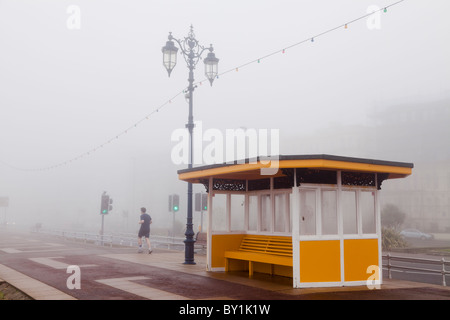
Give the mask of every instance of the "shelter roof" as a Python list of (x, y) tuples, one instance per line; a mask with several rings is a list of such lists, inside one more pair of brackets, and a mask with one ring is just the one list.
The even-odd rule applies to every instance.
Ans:
[[(372, 159), (348, 157), (324, 154), (316, 154), (314, 155), (281, 155), (277, 157), (261, 157), (219, 164), (201, 166), (189, 169), (178, 170), (179, 179), (185, 181), (193, 183), (204, 183), (204, 180), (210, 177), (219, 179), (236, 180), (254, 180), (272, 177), (281, 177), (286, 176), (286, 169), (300, 168), (305, 169), (336, 171), (340, 170), (353, 172), (374, 173), (384, 173), (385, 179), (402, 178), (411, 174), (414, 166), (412, 163), (390, 161)], [(268, 169), (275, 168), (273, 175), (265, 175), (261, 169)]]

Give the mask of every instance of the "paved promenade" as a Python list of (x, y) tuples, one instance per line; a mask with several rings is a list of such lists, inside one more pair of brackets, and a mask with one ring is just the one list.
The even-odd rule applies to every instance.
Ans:
[[(0, 278), (37, 300), (184, 300), (219, 300), (223, 301), (250, 300), (268, 301), (273, 300), (287, 301), (294, 300), (450, 300), (450, 288), (420, 283), (392, 280), (385, 280), (380, 289), (370, 290), (365, 286), (357, 287), (302, 289), (293, 289), (291, 279), (261, 275), (256, 275), (250, 279), (246, 273), (214, 273), (205, 271), (205, 255), (195, 254), (196, 265), (183, 265), (184, 253), (156, 248), (151, 255), (136, 253), (136, 248), (121, 247), (117, 248), (103, 247), (78, 242), (66, 241), (58, 237), (26, 232), (19, 232), (2, 229), (0, 235)], [(76, 274), (70, 266), (79, 267), (80, 288), (71, 288), (71, 284), (77, 283), (71, 277)]]

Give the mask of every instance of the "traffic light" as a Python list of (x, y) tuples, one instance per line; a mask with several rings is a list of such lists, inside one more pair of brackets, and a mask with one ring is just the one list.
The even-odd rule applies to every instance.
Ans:
[(199, 193), (195, 193), (195, 211), (201, 211), (201, 194)]
[(207, 194), (197, 193), (195, 195), (195, 211), (207, 211)]
[(109, 204), (109, 196), (108, 196), (104, 193), (103, 192), (101, 199), (101, 208), (100, 213), (103, 214), (108, 214)]
[(108, 214), (113, 208), (111, 204), (113, 203), (113, 199), (111, 199), (105, 192), (102, 194), (101, 201), (101, 207), (100, 214)]
[(179, 211), (179, 196), (178, 194), (174, 194), (172, 197), (172, 211), (175, 212)]
[(113, 207), (111, 204), (113, 203), (113, 199), (109, 198), (109, 197), (108, 195), (109, 202), (108, 207), (108, 211), (110, 211), (114, 208)]
[(207, 194), (202, 194), (202, 210), (205, 211), (208, 209), (207, 206), (208, 198)]

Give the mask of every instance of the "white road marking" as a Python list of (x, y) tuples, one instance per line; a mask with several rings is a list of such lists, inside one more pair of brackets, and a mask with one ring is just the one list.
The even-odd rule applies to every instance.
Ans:
[[(71, 265), (75, 265), (73, 264), (67, 264), (53, 259), (62, 259), (65, 257), (41, 257), (39, 258), (29, 258), (29, 260), (48, 266), (54, 269), (66, 269)], [(77, 265), (81, 268), (90, 267), (97, 267), (97, 265), (93, 264), (86, 264), (82, 265), (76, 264)]]
[(97, 282), (119, 289), (142, 297), (153, 300), (188, 300), (189, 298), (179, 295), (168, 292), (143, 285), (135, 283), (132, 281), (141, 280), (146, 280), (151, 278), (140, 276), (135, 277), (116, 278), (96, 280)]
[(31, 243), (9, 243), (8, 242), (6, 247), (5, 245), (6, 243), (2, 242), (3, 248), (10, 248), (8, 247), (20, 248), (24, 247), (25, 248), (33, 248), (52, 247), (59, 247), (64, 246), (66, 245), (55, 243), (47, 243), (49, 242), (39, 244), (35, 242)]
[(0, 277), (7, 282), (12, 285), (26, 293), (33, 298), (37, 300), (75, 300), (77, 299), (46, 284), (41, 282), (15, 270), (4, 265), (0, 264)]
[[(23, 250), (12, 248), (0, 248), (0, 251), (2, 251), (6, 253), (28, 253), (47, 252), (59, 251), (64, 250), (64, 251), (71, 250), (79, 250), (83, 248), (70, 248), (64, 247), (56, 248), (56, 250), (54, 246), (52, 246), (51, 249), (39, 249), (27, 250)], [(38, 247), (41, 248), (45, 248), (43, 247)]]

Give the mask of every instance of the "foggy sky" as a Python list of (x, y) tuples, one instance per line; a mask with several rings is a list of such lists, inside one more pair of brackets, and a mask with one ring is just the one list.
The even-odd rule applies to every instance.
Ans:
[[(139, 208), (144, 205), (161, 225), (167, 215), (167, 196), (172, 193), (181, 194), (180, 222), (185, 218), (186, 183), (178, 181), (176, 171), (186, 166), (171, 163), (171, 133), (187, 123), (188, 105), (182, 95), (119, 138), (81, 159), (50, 170), (30, 171), (25, 169), (46, 168), (73, 158), (108, 141), (149, 114), (187, 86), (188, 69), (180, 55), (170, 78), (162, 64), (161, 47), (165, 45), (170, 30), (176, 38), (186, 37), (192, 23), (198, 40), (205, 47), (212, 43), (219, 60), (219, 72), (229, 70), (364, 15), (369, 5), (386, 6), (396, 1), (329, 0), (311, 1), (190, 1), (58, 0), (0, 0), (0, 196), (9, 196), (8, 218), (25, 224), (41, 221), (68, 226), (97, 227), (101, 192), (107, 191), (114, 200), (114, 209), (105, 220), (123, 223), (122, 212), (129, 211), (131, 226), (137, 220)], [(421, 159), (425, 150), (419, 149), (402, 153), (401, 148), (385, 150), (381, 144), (335, 150), (330, 131), (356, 127), (365, 134), (380, 123), (372, 115), (382, 113), (382, 121), (388, 121), (391, 107), (412, 105), (426, 107), (430, 102), (449, 101), (450, 67), (448, 1), (406, 0), (381, 14), (381, 30), (369, 30), (364, 19), (327, 35), (222, 76), (211, 87), (206, 81), (194, 92), (194, 120), (202, 122), (204, 128), (233, 128), (280, 129), (280, 154), (326, 153), (412, 162)], [(67, 7), (77, 5), (81, 11), (81, 29), (67, 29)], [(200, 60), (195, 73), (196, 80), (204, 79), (204, 67)], [(446, 130), (438, 141), (450, 141)], [(5, 211), (0, 207), (0, 223)], [(408, 134), (400, 142), (409, 142)], [(194, 192), (202, 190), (201, 186), (195, 186)]]

